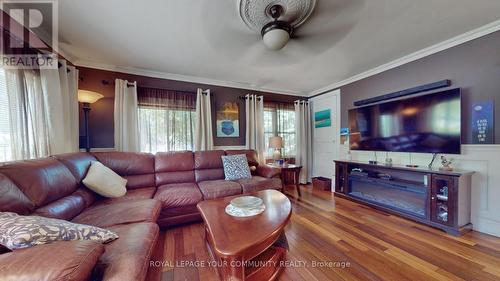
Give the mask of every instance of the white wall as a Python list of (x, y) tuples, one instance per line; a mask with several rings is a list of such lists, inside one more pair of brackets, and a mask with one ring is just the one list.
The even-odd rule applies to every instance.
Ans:
[[(454, 165), (457, 169), (475, 171), (475, 173), (472, 177), (472, 213), (471, 218), (474, 230), (500, 237), (500, 145), (462, 145), (462, 155), (446, 155), (455, 159)], [(422, 154), (412, 153), (412, 163), (426, 167), (430, 162), (432, 158), (432, 154)], [(409, 164), (409, 154), (391, 152), (388, 156), (392, 158), (395, 165), (402, 165)], [(373, 152), (351, 151), (352, 160), (367, 161), (373, 159)], [(348, 145), (341, 145), (340, 159), (347, 159)], [(385, 153), (379, 152), (377, 155), (377, 161), (384, 161), (385, 157)], [(434, 164), (435, 167), (439, 167), (441, 162), (437, 159)]]
[[(340, 90), (336, 90), (329, 93), (310, 99), (312, 110), (313, 146), (313, 177), (320, 177), (334, 178), (335, 170), (333, 160), (338, 159), (339, 151), (339, 132), (341, 123), (340, 122)], [(314, 128), (314, 112), (325, 110), (331, 109), (332, 127)], [(333, 181), (332, 182), (332, 190), (333, 188)]]

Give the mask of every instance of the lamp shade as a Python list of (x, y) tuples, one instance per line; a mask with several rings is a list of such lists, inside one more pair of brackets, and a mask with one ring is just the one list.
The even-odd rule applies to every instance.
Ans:
[(78, 101), (82, 103), (94, 103), (100, 99), (104, 97), (104, 96), (96, 92), (84, 90), (78, 90)]
[(269, 140), (269, 147), (272, 148), (278, 149), (283, 148), (283, 142), (282, 137), (276, 136), (274, 137), (270, 137)]

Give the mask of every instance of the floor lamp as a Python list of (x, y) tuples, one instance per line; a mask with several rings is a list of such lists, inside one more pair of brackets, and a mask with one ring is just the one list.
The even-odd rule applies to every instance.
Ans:
[(85, 140), (86, 138), (85, 144), (85, 148), (88, 153), (90, 150), (90, 139), (89, 122), (89, 118), (91, 107), (90, 109), (90, 104), (94, 103), (100, 99), (104, 97), (104, 96), (96, 92), (84, 90), (78, 90), (78, 101), (83, 104), (82, 105), (83, 110), (84, 114), (84, 120)]

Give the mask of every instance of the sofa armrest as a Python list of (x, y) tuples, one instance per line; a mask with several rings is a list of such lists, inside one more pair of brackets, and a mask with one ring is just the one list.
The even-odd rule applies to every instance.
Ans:
[(281, 174), (281, 170), (282, 169), (273, 167), (266, 165), (258, 165), (256, 169), (256, 173), (259, 177), (260, 176), (268, 178), (271, 178), (279, 176)]
[(53, 243), (35, 246), (30, 248), (21, 249), (6, 253), (0, 255), (0, 275), (2, 280), (14, 280), (18, 281), (29, 280), (88, 280), (97, 261), (104, 252), (104, 247), (101, 243), (94, 241), (86, 241), (79, 240), (75, 241), (58, 241)]

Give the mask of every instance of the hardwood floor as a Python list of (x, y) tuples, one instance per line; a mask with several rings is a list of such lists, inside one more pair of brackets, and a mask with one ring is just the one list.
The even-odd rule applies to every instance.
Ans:
[[(500, 238), (471, 231), (460, 237), (449, 236), (444, 232), (393, 216), (347, 200), (333, 197), (333, 193), (316, 190), (312, 190), (312, 186), (302, 186), (302, 198), (298, 200), (292, 187), (287, 188), (293, 211), (291, 223), (285, 228), (290, 247), (288, 258), (290, 265), (282, 273), (279, 280), (453, 280), (500, 280)], [(163, 249), (163, 266), (161, 266), (161, 280), (218, 280), (215, 269), (206, 264), (210, 259), (205, 247), (202, 223), (198, 223), (169, 229), (161, 234), (161, 245), (156, 258), (161, 261), (161, 249)], [(198, 262), (205, 262), (205, 266), (199, 266)], [(156, 275), (159, 280), (160, 270), (157, 271)]]

